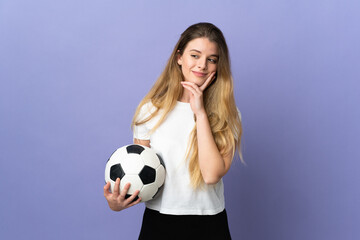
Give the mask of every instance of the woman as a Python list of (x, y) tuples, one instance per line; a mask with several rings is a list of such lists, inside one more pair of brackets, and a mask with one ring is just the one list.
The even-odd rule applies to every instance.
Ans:
[[(224, 200), (224, 189), (222, 179), (229, 169), (236, 150), (240, 151), (239, 147), (242, 130), (239, 113), (236, 107), (233, 92), (233, 82), (231, 74), (228, 48), (222, 33), (217, 27), (209, 23), (199, 23), (191, 26), (184, 31), (174, 49), (162, 74), (149, 92), (140, 103), (136, 111), (132, 124), (134, 131), (134, 143), (151, 147), (163, 158), (166, 168), (166, 178), (162, 193), (155, 199), (147, 202), (139, 239), (231, 239), (228, 226)], [(129, 184), (119, 193), (120, 180), (117, 178), (114, 193), (109, 193), (110, 183), (105, 184), (104, 194), (112, 210), (118, 211), (139, 203), (140, 199), (133, 201), (137, 197), (138, 191), (129, 198), (125, 199)]]

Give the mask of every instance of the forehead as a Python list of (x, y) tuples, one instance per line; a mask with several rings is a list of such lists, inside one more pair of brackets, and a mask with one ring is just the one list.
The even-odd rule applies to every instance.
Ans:
[(206, 54), (213, 55), (218, 55), (218, 48), (217, 43), (209, 41), (209, 39), (207, 38), (197, 38), (188, 42), (187, 47), (186, 45), (185, 51), (187, 51), (196, 50)]

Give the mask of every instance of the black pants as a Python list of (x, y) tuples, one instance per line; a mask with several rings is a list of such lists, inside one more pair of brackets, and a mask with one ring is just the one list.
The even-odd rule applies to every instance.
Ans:
[(179, 239), (184, 240), (200, 240), (204, 239), (209, 240), (226, 240), (231, 239), (228, 224), (226, 211), (225, 210), (215, 215), (172, 215), (162, 214), (157, 211), (146, 208), (144, 214), (139, 240), (166, 240), (175, 240)]

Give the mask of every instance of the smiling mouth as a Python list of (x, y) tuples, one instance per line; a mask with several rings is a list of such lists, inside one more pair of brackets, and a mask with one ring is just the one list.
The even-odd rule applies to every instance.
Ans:
[(197, 71), (192, 71), (195, 76), (199, 77), (203, 77), (207, 75), (206, 73), (196, 72)]

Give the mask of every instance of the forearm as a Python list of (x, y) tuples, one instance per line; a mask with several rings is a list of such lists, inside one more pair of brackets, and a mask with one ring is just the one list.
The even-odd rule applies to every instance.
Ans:
[(224, 160), (219, 151), (215, 142), (210, 126), (208, 118), (205, 112), (196, 116), (196, 124), (197, 132), (198, 150), (199, 164), (202, 175), (205, 183), (209, 184), (213, 184), (217, 183), (226, 172), (227, 171), (227, 167)]

